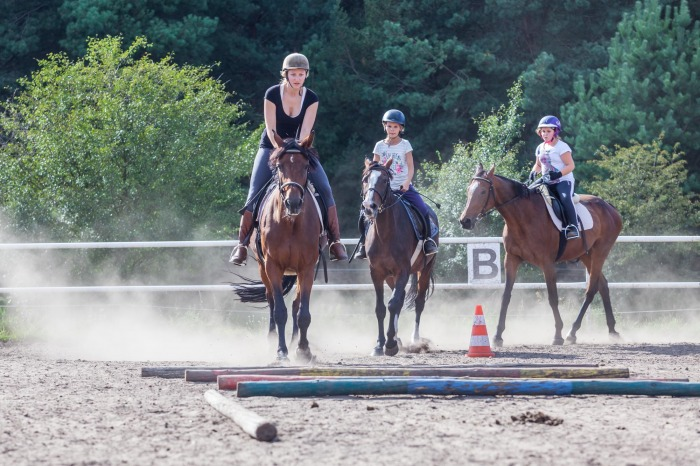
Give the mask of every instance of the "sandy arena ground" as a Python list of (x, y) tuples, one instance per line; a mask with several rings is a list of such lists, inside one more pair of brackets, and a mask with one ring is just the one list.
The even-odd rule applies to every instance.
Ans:
[[(241, 399), (237, 401), (277, 424), (278, 438), (271, 444), (254, 440), (207, 404), (202, 394), (216, 385), (189, 383), (179, 379), (141, 378), (141, 367), (204, 365), (215, 366), (211, 361), (160, 361), (88, 360), (74, 357), (56, 342), (0, 344), (0, 465), (115, 465), (119, 464), (198, 465), (236, 464), (275, 465), (321, 464), (344, 465), (486, 464), (507, 465), (649, 465), (696, 464), (700, 447), (700, 398), (629, 396), (500, 396), (496, 397), (378, 396), (279, 399), (267, 397)], [(464, 358), (464, 350), (439, 350), (426, 354), (401, 353), (395, 358), (374, 358), (351, 352), (318, 354), (318, 363), (335, 365), (368, 364), (430, 365), (441, 364), (598, 364), (602, 367), (628, 367), (632, 377), (700, 379), (700, 343), (649, 344), (625, 343), (621, 344), (583, 344), (561, 347), (535, 344), (504, 346), (493, 359)], [(221, 392), (234, 399), (234, 392)]]

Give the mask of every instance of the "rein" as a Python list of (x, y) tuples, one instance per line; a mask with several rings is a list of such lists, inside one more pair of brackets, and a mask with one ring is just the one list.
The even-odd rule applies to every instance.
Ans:
[[(509, 200), (500, 204), (496, 204), (495, 190), (493, 186), (493, 182), (489, 179), (484, 177), (474, 176), (471, 181), (478, 180), (487, 182), (489, 185), (489, 194), (486, 199), (480, 213), (476, 218), (477, 222), (480, 220), (491, 212), (511, 203), (521, 197), (521, 195), (517, 194)], [(486, 206), (487, 206), (492, 196), (494, 200), (494, 206), (486, 211)]]
[[(404, 194), (403, 193), (399, 195), (394, 193), (390, 188), (390, 183), (388, 183), (383, 193), (381, 193), (373, 187), (369, 187), (366, 192), (362, 192), (361, 196), (363, 200), (369, 193), (373, 191), (379, 195), (381, 202), (377, 210), (377, 214), (380, 214), (384, 211), (394, 206), (399, 203)], [(388, 171), (384, 167), (380, 165), (368, 167), (368, 172), (367, 176), (369, 176), (369, 172), (373, 171), (377, 171), (388, 174)], [(386, 205), (385, 204), (390, 193), (395, 194), (396, 198), (392, 204)]]
[[(284, 196), (286, 188), (290, 187), (299, 189), (301, 196), (301, 202), (303, 202), (306, 189), (302, 184), (292, 181), (282, 183), (279, 177), (279, 160), (284, 154), (291, 153), (289, 154), (300, 153), (308, 160), (310, 165), (313, 158), (306, 149), (298, 144), (296, 140), (292, 140), (283, 146), (283, 150), (276, 156), (277, 160), (276, 171), (277, 169), (278, 189), (281, 198), (284, 200)], [(307, 169), (307, 182), (308, 180), (308, 167)]]

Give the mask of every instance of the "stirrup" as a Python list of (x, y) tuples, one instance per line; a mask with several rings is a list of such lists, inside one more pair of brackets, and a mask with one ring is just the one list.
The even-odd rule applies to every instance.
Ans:
[(438, 247), (434, 240), (433, 239), (429, 237), (429, 238), (425, 239), (423, 245), (423, 251), (426, 256), (435, 255), (438, 251)]
[[(342, 244), (340, 240), (332, 241), (329, 245), (329, 253), (330, 259), (331, 261), (346, 260), (348, 259), (347, 254), (347, 252)], [(333, 253), (332, 249), (336, 244), (340, 245), (340, 246), (342, 250), (342, 254), (341, 255), (337, 255)]]
[(580, 238), (580, 234), (577, 226), (572, 224), (569, 224), (565, 229), (565, 236), (567, 240), (574, 239)]

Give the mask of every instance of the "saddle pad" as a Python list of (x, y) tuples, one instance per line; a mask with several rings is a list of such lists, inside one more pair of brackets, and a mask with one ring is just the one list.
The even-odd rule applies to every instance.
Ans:
[[(575, 194), (573, 198), (575, 200), (574, 205), (579, 221), (578, 227), (582, 230), (590, 230), (593, 226), (593, 220), (591, 215), (587, 208), (583, 204), (579, 202), (579, 196)], [(551, 204), (551, 200), (545, 187), (545, 189), (538, 190), (545, 200), (545, 204), (551, 220), (558, 230), (562, 230), (564, 227), (560, 219), (555, 214)]]

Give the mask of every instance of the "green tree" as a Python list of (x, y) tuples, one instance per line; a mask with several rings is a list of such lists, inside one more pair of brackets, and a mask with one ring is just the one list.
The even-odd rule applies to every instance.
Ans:
[(179, 63), (203, 64), (210, 62), (213, 49), (212, 38), (218, 23), (218, 19), (207, 15), (208, 8), (207, 3), (196, 0), (171, 0), (164, 2), (157, 0), (63, 0), (58, 12), (65, 25), (65, 37), (59, 42), (70, 55), (82, 55), (85, 51), (85, 41), (87, 37), (104, 36), (122, 36), (129, 42), (140, 36), (148, 37), (152, 44), (152, 52), (159, 58), (174, 53)]
[[(455, 144), (453, 157), (441, 165), (433, 163), (426, 164), (422, 180), (431, 187), (422, 190), (441, 204), (438, 214), (442, 236), (462, 236), (472, 234), (476, 236), (500, 236), (504, 225), (502, 218), (495, 212), (483, 219), (471, 233), (461, 229), (458, 220), (466, 203), (466, 189), (480, 162), (487, 169), (495, 165), (497, 174), (518, 179), (529, 171), (518, 167), (517, 155), (522, 145), (520, 141), (523, 127), (521, 108), (523, 96), (521, 82), (516, 82), (509, 91), (509, 102), (487, 115), (483, 115), (477, 120), (478, 136), (474, 142)], [(463, 270), (466, 262), (466, 248), (460, 247), (449, 253), (449, 259), (441, 261), (441, 270), (446, 271)]]
[(603, 146), (599, 152), (600, 159), (590, 162), (604, 173), (602, 177), (597, 177), (584, 185), (586, 189), (598, 195), (615, 206), (623, 217), (623, 230), (626, 235), (650, 235), (697, 234), (700, 223), (700, 211), (694, 195), (684, 193), (682, 187), (688, 176), (683, 153), (678, 151), (676, 146), (672, 151), (665, 150), (662, 139), (657, 139), (648, 144), (634, 143), (629, 147), (616, 146), (614, 150)]
[(78, 240), (111, 241), (216, 238), (226, 236), (235, 220), (233, 207), (242, 203), (246, 192), (237, 181), (248, 174), (255, 141), (238, 121), (243, 114), (221, 82), (210, 77), (211, 69), (206, 67), (178, 66), (169, 57), (156, 62), (144, 51), (148, 45), (142, 37), (123, 50), (121, 37), (89, 40), (85, 56), (73, 62), (65, 54), (54, 54), (39, 62), (40, 67), (32, 76), (21, 80), (22, 92), (5, 107), (0, 124), (7, 139), (0, 149), (0, 203), (12, 220), (11, 227), (37, 237), (41, 231), (48, 240)]
[[(624, 16), (608, 50), (609, 58), (607, 67), (595, 71), (586, 79), (578, 79), (575, 84), (576, 101), (563, 107), (562, 114), (573, 137), (569, 138), (574, 147), (576, 160), (592, 160), (600, 146), (627, 145), (633, 140), (649, 144), (663, 132), (667, 150), (677, 143), (686, 154), (690, 175), (690, 187), (696, 191), (700, 190), (700, 129), (696, 123), (700, 118), (700, 108), (697, 104), (700, 94), (700, 26), (692, 17), (686, 0), (681, 1), (678, 7), (665, 6), (658, 0), (645, 0), (636, 4), (634, 11)], [(590, 165), (581, 167), (580, 174), (584, 177), (590, 174)]]

